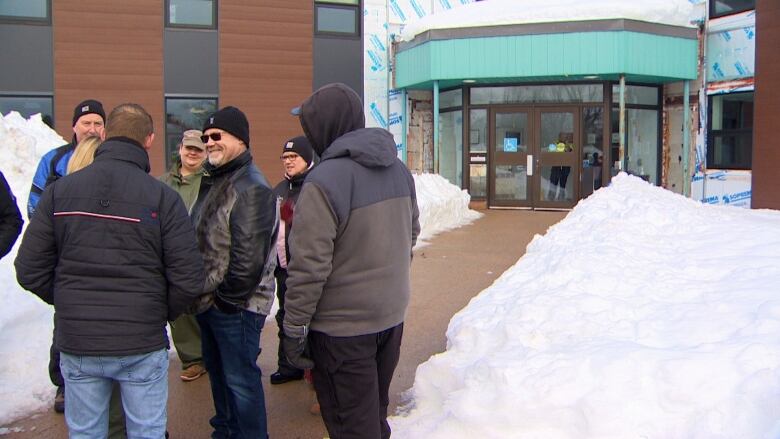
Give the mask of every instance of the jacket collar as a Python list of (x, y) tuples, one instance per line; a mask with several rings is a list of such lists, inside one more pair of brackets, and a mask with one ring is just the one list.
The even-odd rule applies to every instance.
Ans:
[(248, 149), (229, 162), (216, 168), (208, 162), (204, 164), (204, 169), (206, 173), (212, 177), (216, 177), (230, 174), (252, 162), (252, 157), (249, 149)]
[(95, 161), (110, 160), (119, 160), (134, 164), (148, 173), (151, 171), (148, 154), (141, 144), (132, 139), (125, 137), (112, 137), (103, 142), (98, 148), (95, 153)]

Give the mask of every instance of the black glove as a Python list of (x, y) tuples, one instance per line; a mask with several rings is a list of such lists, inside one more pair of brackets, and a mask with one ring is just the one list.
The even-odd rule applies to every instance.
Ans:
[(295, 327), (291, 330), (285, 325), (281, 343), (282, 343), (282, 351), (288, 362), (299, 369), (310, 369), (314, 368), (314, 363), (309, 356), (309, 346), (306, 340), (307, 327), (303, 326)]

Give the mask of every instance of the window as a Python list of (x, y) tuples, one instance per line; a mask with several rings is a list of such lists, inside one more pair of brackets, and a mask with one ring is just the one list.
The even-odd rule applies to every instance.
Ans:
[[(651, 105), (658, 105), (659, 99), (659, 88), (655, 86), (648, 86), (626, 85), (624, 96), (624, 100), (626, 104)], [(619, 85), (613, 83), (612, 88), (612, 101), (615, 105), (619, 103)]]
[(167, 169), (175, 162), (178, 152), (178, 147), (182, 137), (183, 132), (189, 129), (202, 129), (206, 119), (209, 115), (216, 111), (217, 107), (217, 98), (175, 98), (166, 98), (165, 104), (166, 108), (165, 155)]
[(603, 84), (588, 84), (578, 85), (556, 85), (552, 86), (542, 85), (497, 87), (474, 87), (470, 89), (470, 101), (472, 105), (501, 104), (556, 103), (603, 102)]
[(215, 29), (217, 26), (217, 0), (166, 0), (166, 26), (171, 27), (202, 28)]
[(50, 2), (47, 0), (2, 0), (0, 3), (0, 20), (9, 21), (26, 21), (39, 22), (48, 24), (50, 21)]
[(360, 25), (359, 0), (330, 0), (326, 2), (322, 1), (315, 1), (315, 34), (339, 36), (360, 36)]
[(624, 99), (626, 104), (625, 119), (625, 130), (623, 163), (620, 165), (619, 106), (619, 85), (612, 83), (612, 102), (610, 152), (609, 153), (610, 161), (604, 164), (610, 168), (610, 173), (613, 177), (621, 169), (630, 174), (638, 176), (655, 185), (660, 184), (661, 169), (660, 164), (661, 153), (660, 144), (661, 134), (660, 127), (660, 90), (659, 86), (626, 85)]
[(461, 110), (439, 113), (439, 143), (440, 147), (439, 158), (439, 174), (455, 186), (462, 187), (463, 175), (462, 177), (463, 165), (463, 119)]
[(439, 107), (440, 109), (452, 107), (458, 107), (462, 106), (462, 89), (458, 88), (459, 89), (455, 89), (447, 91), (443, 91), (439, 93)]
[(715, 169), (751, 169), (753, 118), (753, 92), (734, 93), (710, 96), (708, 100), (709, 122), (707, 153), (707, 167)]
[(53, 117), (53, 105), (51, 97), (31, 96), (0, 96), (0, 115), (6, 115), (12, 111), (16, 111), (27, 120), (31, 116), (40, 113), (43, 121), (48, 126), (53, 128), (54, 124)]
[(737, 13), (755, 9), (755, 0), (710, 0), (710, 17), (713, 18)]

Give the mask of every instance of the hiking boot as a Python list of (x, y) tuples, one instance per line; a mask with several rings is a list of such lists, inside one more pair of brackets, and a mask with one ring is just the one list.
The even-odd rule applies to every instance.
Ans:
[(64, 413), (65, 407), (65, 393), (64, 386), (58, 386), (56, 392), (54, 402), (54, 408), (55, 412), (60, 413)]
[(281, 371), (277, 371), (270, 376), (270, 383), (273, 385), (283, 384), (289, 382), (303, 379), (303, 371), (297, 371), (290, 373), (283, 372)]
[(181, 372), (180, 377), (182, 381), (188, 382), (196, 380), (207, 372), (205, 368), (200, 364), (195, 364), (186, 368)]

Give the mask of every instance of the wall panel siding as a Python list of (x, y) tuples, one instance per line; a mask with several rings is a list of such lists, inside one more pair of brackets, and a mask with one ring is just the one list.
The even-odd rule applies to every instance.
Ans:
[(298, 105), (312, 91), (313, 71), (312, 38), (313, 2), (309, 0), (223, 0), (219, 2), (220, 94), (220, 106), (235, 105), (247, 114), (250, 125), (250, 140), (254, 161), (273, 184), (281, 180), (283, 173), (279, 158), (283, 141), (302, 133), (298, 119), (289, 114), (290, 109)]
[(659, 81), (669, 81), (681, 79), (695, 79), (696, 73), (697, 40), (693, 39), (628, 31), (596, 31), (590, 32), (536, 34), (490, 37), (457, 38), (427, 41), (397, 53), (395, 77), (396, 87), (413, 87), (426, 88), (433, 80), (446, 81), (466, 78), (478, 79), (488, 82), (513, 78), (517, 80), (566, 80), (572, 76), (593, 74), (616, 77), (622, 73), (635, 77), (657, 77)]
[(66, 140), (72, 137), (72, 112), (76, 104), (85, 99), (92, 98), (101, 100), (107, 113), (116, 105), (126, 102), (134, 102), (143, 106), (154, 118), (156, 137), (150, 156), (153, 176), (164, 172), (163, 148), (164, 130), (163, 75), (163, 36), (164, 14), (162, 2), (155, 0), (136, 0), (129, 2), (108, 2), (97, 0), (87, 0), (76, 2), (52, 1), (52, 10), (54, 51), (54, 84), (56, 129)]
[(756, 5), (756, 36), (755, 116), (753, 144), (752, 175), (752, 193), (751, 208), (768, 208), (780, 210), (780, 190), (778, 190), (778, 169), (780, 169), (780, 144), (777, 140), (778, 113), (777, 109), (780, 104), (780, 57), (777, 49), (780, 44), (780, 3), (776, 0), (757, 0)]

